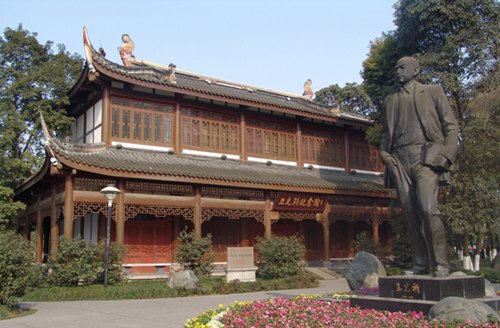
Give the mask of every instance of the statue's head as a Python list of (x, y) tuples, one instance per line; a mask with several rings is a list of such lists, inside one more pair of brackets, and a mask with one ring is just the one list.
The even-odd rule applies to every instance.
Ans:
[(128, 34), (122, 34), (121, 38), (122, 42), (126, 43), (130, 41), (130, 38)]
[(396, 77), (399, 82), (403, 84), (412, 80), (419, 74), (420, 70), (420, 65), (417, 59), (410, 57), (402, 57), (397, 61), (396, 66)]

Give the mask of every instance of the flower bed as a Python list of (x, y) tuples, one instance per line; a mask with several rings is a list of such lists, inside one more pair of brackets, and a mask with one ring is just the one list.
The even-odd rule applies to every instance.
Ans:
[(271, 328), (286, 327), (366, 327), (372, 328), (385, 327), (485, 327), (499, 327), (498, 323), (493, 323), (481, 325), (476, 325), (469, 322), (461, 323), (443, 323), (427, 319), (421, 312), (407, 312), (409, 313), (368, 310), (350, 306), (349, 300), (323, 301), (314, 297), (299, 297), (295, 299), (275, 298), (252, 302), (237, 303), (227, 308), (220, 305), (219, 309), (207, 311), (196, 318), (190, 320), (185, 324), (185, 328), (222, 327), (246, 327), (267, 327)]

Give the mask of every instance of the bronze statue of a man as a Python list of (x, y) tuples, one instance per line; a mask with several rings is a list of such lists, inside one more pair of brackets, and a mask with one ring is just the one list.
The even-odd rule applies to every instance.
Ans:
[(437, 204), (439, 182), (446, 182), (449, 178), (451, 168), (456, 156), (458, 145), (458, 125), (443, 89), (437, 85), (424, 85), (415, 81), (420, 69), (418, 61), (411, 57), (403, 57), (396, 63), (396, 76), (400, 86), (399, 90), (385, 98), (385, 112), (380, 154), (382, 161), (386, 167), (386, 187), (396, 188), (402, 211), (402, 215), (409, 232), (412, 249), (414, 274), (433, 274), (438, 277), (449, 275), (445, 230)]

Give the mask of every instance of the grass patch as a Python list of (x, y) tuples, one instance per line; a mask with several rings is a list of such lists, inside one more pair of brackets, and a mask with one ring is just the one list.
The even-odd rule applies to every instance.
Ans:
[(26, 315), (32, 314), (36, 312), (36, 310), (28, 309), (13, 308), (9, 308), (5, 306), (0, 305), (0, 320), (12, 319), (13, 318)]
[(54, 286), (37, 288), (24, 295), (21, 300), (26, 302), (49, 301), (103, 300), (147, 299), (154, 298), (165, 298), (200, 295), (239, 293), (269, 290), (309, 288), (318, 286), (317, 280), (311, 274), (306, 273), (295, 276), (269, 280), (259, 279), (255, 282), (243, 282), (235, 281), (228, 283), (222, 277), (202, 278), (195, 289), (176, 288), (168, 288), (165, 281), (161, 280), (152, 280), (121, 282), (104, 288), (102, 285), (97, 285), (70, 287), (58, 287)]

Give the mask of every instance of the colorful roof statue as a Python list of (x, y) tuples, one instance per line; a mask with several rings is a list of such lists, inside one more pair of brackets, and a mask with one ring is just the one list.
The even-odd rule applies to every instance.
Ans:
[(135, 46), (133, 42), (128, 34), (123, 34), (121, 38), (123, 43), (118, 49), (121, 58), (124, 65), (125, 66), (130, 66), (134, 65), (135, 57), (133, 53)]
[(314, 96), (314, 92), (311, 87), (312, 82), (311, 79), (308, 79), (304, 84), (304, 91), (302, 95), (305, 99), (310, 100), (312, 100)]

